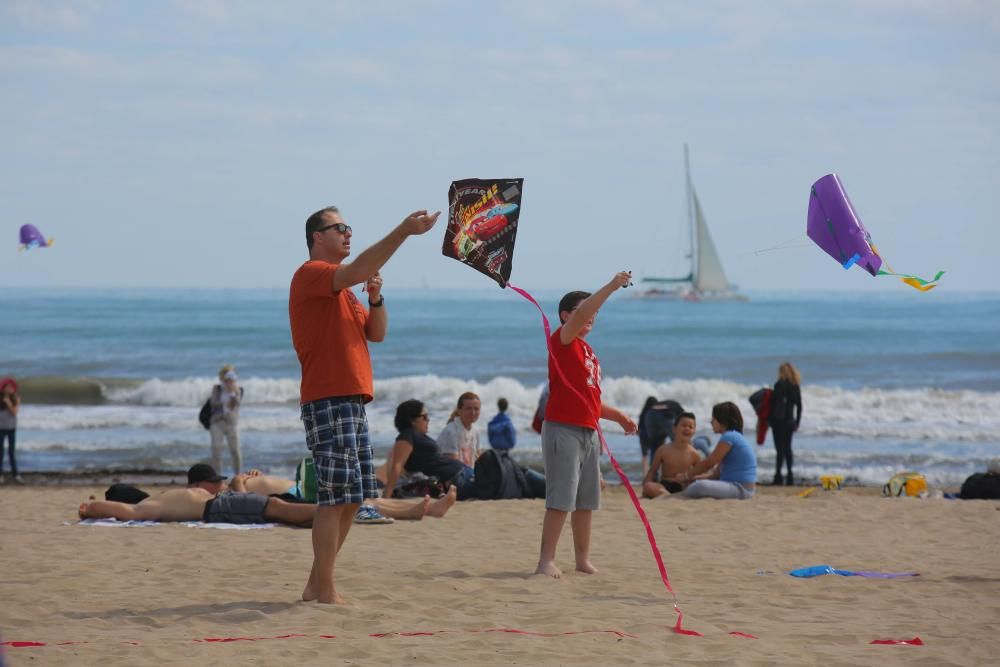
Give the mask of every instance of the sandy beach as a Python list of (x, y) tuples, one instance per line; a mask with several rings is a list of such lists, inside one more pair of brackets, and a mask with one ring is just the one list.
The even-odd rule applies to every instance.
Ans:
[[(213, 663), (294, 664), (317, 659), (343, 664), (579, 665), (681, 663), (824, 665), (887, 664), (972, 665), (989, 663), (1000, 648), (1000, 565), (996, 558), (1000, 502), (932, 499), (882, 499), (874, 488), (796, 495), (800, 489), (763, 488), (753, 501), (643, 501), (684, 616), (684, 627), (704, 636), (682, 636), (670, 630), (677, 620), (639, 521), (623, 488), (610, 488), (595, 519), (594, 560), (601, 571), (593, 577), (572, 572), (572, 544), (567, 532), (560, 546), (562, 580), (530, 576), (537, 556), (543, 501), (465, 502), (443, 519), (355, 527), (338, 563), (339, 587), (350, 605), (331, 607), (296, 602), (311, 561), (310, 531), (288, 527), (236, 532), (171, 525), (128, 528), (73, 525), (76, 505), (103, 487), (0, 487), (0, 632), (4, 641), (45, 643), (6, 649), (8, 665), (141, 665)], [(918, 577), (885, 580), (829, 575), (799, 580), (786, 571), (820, 563), (844, 569), (920, 573)], [(870, 645), (871, 640), (916, 638), (925, 645)], [(203, 641), (212, 638), (257, 638), (224, 642)]]

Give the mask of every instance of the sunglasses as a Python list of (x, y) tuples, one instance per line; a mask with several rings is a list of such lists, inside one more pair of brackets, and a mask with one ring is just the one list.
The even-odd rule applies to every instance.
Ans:
[(327, 225), (316, 230), (316, 231), (321, 233), (326, 231), (330, 229), (333, 229), (342, 234), (352, 231), (352, 227), (344, 223), (332, 223), (334, 224)]

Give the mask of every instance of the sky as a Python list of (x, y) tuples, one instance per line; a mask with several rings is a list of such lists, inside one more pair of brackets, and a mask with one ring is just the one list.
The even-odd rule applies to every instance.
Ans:
[[(596, 289), (623, 268), (636, 275), (684, 275), (687, 247), (683, 145), (690, 145), (692, 177), (728, 278), (746, 290), (914, 291), (891, 278), (873, 278), (858, 267), (846, 272), (804, 236), (810, 184), (836, 171), (879, 250), (896, 271), (927, 276), (946, 269), (939, 291), (996, 290), (997, 195), (1000, 190), (1000, 3), (987, 0), (739, 1), (544, 0), (480, 3), (461, 1), (228, 1), (0, 0), (0, 236), (0, 287), (284, 287), (306, 256), (303, 225), (310, 212), (334, 203), (354, 230), (354, 252), (380, 239), (414, 209), (446, 210), (450, 181), (466, 178), (524, 177), (524, 193), (511, 281), (524, 288)], [(384, 269), (385, 287), (491, 288), (489, 279), (441, 255), (444, 219), (427, 235), (409, 239)], [(29, 222), (57, 241), (49, 248), (19, 252), (16, 231)]]

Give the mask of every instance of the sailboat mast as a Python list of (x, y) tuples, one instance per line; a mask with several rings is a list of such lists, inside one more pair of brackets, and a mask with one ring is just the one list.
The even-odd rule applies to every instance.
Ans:
[(696, 254), (695, 241), (697, 232), (695, 227), (696, 223), (693, 208), (693, 190), (689, 162), (689, 154), (687, 142), (684, 145), (684, 157), (686, 181), (686, 194), (687, 212), (689, 224), (690, 260), (692, 284), (697, 284), (698, 263)]

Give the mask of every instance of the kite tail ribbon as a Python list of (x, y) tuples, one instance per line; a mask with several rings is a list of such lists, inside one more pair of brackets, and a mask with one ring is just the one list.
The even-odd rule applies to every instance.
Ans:
[[(927, 292), (937, 286), (936, 284), (940, 279), (944, 275), (945, 271), (938, 271), (932, 279), (928, 280), (913, 275), (897, 273), (888, 263), (883, 257), (883, 263), (888, 270), (880, 269), (877, 275), (889, 275), (899, 277), (903, 283), (907, 284), (916, 289), (923, 292)], [(872, 250), (881, 257), (881, 255), (875, 245), (871, 244)]]
[[(683, 615), (676, 601), (676, 595), (670, 583), (668, 574), (649, 521), (630, 482), (612, 453), (604, 437), (603, 432), (598, 424), (597, 430), (602, 446), (628, 494), (635, 509), (645, 529), (649, 544), (663, 583), (674, 600), (673, 608), (678, 615), (677, 623), (672, 630), (679, 634), (702, 636), (698, 633), (681, 627)], [(542, 318), (547, 348), (556, 370), (565, 383), (582, 398), (582, 394), (567, 381), (561, 369), (555, 361), (551, 349), (551, 329), (549, 321), (544, 312), (534, 297), (526, 291), (508, 282), (508, 286), (534, 305), (540, 313)]]

